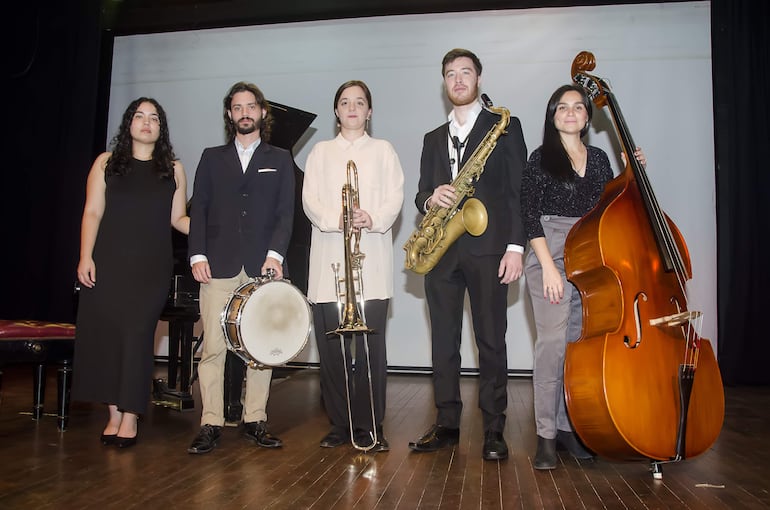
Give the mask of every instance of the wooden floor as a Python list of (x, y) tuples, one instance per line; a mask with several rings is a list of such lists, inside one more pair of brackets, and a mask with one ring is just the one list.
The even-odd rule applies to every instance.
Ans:
[[(477, 379), (463, 378), (462, 389), (465, 405), (459, 445), (452, 450), (416, 455), (406, 446), (433, 423), (434, 414), (429, 376), (390, 374), (385, 432), (391, 446), (390, 452), (367, 455), (347, 446), (324, 450), (317, 445), (329, 426), (320, 404), (317, 372), (311, 369), (291, 371), (285, 377), (274, 380), (269, 407), (271, 430), (285, 441), (284, 449), (264, 450), (241, 438), (239, 428), (227, 427), (219, 447), (207, 455), (191, 456), (185, 450), (199, 429), (200, 407), (186, 413), (155, 406), (140, 423), (139, 443), (126, 451), (102, 446), (98, 439), (107, 417), (103, 407), (73, 403), (68, 431), (58, 433), (54, 416), (35, 422), (30, 417), (32, 385), (31, 368), (17, 366), (4, 369), (0, 415), (0, 509), (92, 509), (113, 508), (170, 509), (353, 509), (512, 509), (770, 509), (770, 388), (726, 388), (726, 419), (718, 441), (699, 457), (664, 467), (663, 480), (654, 480), (646, 463), (615, 463), (602, 460), (579, 462), (561, 452), (558, 470), (538, 472), (531, 467), (535, 446), (531, 380), (524, 378), (509, 379), (508, 419), (505, 433), (512, 455), (504, 462), (484, 462), (481, 457), (482, 428), (476, 401)], [(50, 377), (46, 407), (55, 408), (55, 380)]]

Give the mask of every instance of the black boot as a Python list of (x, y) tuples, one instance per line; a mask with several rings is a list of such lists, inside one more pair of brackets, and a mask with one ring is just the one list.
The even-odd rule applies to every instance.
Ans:
[(556, 439), (559, 444), (566, 448), (573, 457), (580, 460), (585, 460), (592, 459), (593, 455), (586, 449), (582, 445), (575, 434), (571, 431), (558, 430)]
[(537, 449), (533, 464), (533, 468), (540, 470), (548, 470), (555, 469), (557, 465), (556, 443), (556, 439), (548, 439), (538, 436)]

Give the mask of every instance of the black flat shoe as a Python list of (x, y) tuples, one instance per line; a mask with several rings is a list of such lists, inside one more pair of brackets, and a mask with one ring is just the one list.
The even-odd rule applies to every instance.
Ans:
[(320, 441), (319, 446), (323, 448), (333, 448), (338, 447), (349, 442), (347, 436), (338, 433), (334, 431), (331, 431)]
[(119, 448), (128, 448), (134, 446), (137, 442), (137, 436), (129, 438), (124, 437), (116, 436), (114, 444)]
[(272, 435), (267, 429), (267, 423), (264, 421), (254, 422), (244, 423), (245, 430), (244, 433), (244, 437), (254, 442), (259, 446), (265, 448), (278, 448), (283, 445), (282, 441), (278, 438)]
[(551, 470), (557, 468), (556, 439), (548, 439), (538, 436), (537, 451), (533, 463), (533, 467), (538, 470)]
[(557, 430), (557, 435), (556, 437), (557, 445), (566, 448), (573, 457), (580, 460), (588, 460), (593, 458), (593, 454), (583, 447), (574, 432), (569, 431)]
[(117, 434), (101, 434), (100, 439), (100, 440), (103, 445), (108, 446), (116, 444)]
[(485, 434), (483, 448), (483, 456), (484, 460), (502, 460), (508, 458), (508, 448), (501, 432), (489, 430)]
[(417, 441), (409, 443), (409, 448), (417, 452), (428, 452), (435, 451), (450, 446), (456, 445), (459, 441), (459, 429), (455, 428), (449, 428), (439, 425), (433, 425), (431, 429), (429, 430), (421, 437)]

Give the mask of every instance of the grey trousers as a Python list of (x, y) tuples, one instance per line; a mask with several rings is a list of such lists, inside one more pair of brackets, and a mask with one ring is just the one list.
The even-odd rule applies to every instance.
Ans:
[(579, 218), (556, 216), (542, 216), (541, 221), (550, 253), (562, 276), (564, 284), (564, 298), (554, 305), (543, 296), (542, 268), (533, 250), (529, 250), (525, 261), (524, 272), (532, 303), (537, 335), (534, 347), (534, 366), (533, 373), (534, 407), (537, 435), (547, 439), (555, 438), (557, 430), (572, 431), (567, 414), (563, 385), (564, 367), (566, 344), (579, 338), (582, 326), (582, 313), (580, 296), (576, 288), (566, 280), (564, 265), (564, 245), (568, 232)]

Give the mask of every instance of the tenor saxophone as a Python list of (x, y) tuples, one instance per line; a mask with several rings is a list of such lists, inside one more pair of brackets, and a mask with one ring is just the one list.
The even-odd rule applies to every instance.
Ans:
[[(419, 274), (425, 274), (432, 270), (451, 244), (466, 232), (477, 237), (485, 232), (488, 222), (487, 209), (479, 199), (472, 198), (475, 192), (475, 183), (483, 172), (486, 161), (496, 146), (498, 138), (505, 132), (510, 120), (510, 111), (504, 107), (487, 106), (489, 110), (501, 116), (500, 120), (492, 127), (459, 172), (451, 184), (455, 189), (456, 199), (450, 207), (446, 208), (437, 204), (429, 209), (416, 229), (404, 245), (406, 253), (405, 267)], [(466, 199), (461, 209), (459, 206)]]

